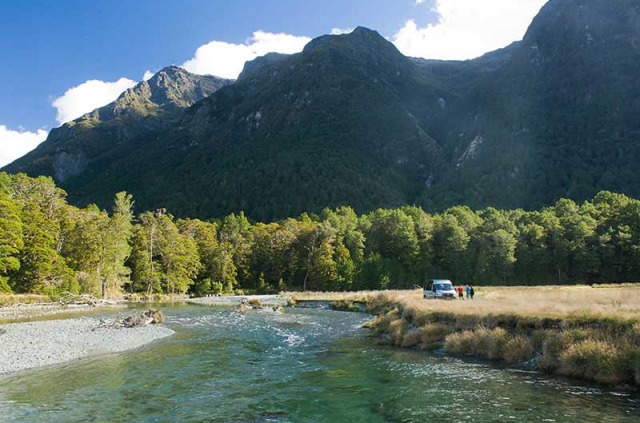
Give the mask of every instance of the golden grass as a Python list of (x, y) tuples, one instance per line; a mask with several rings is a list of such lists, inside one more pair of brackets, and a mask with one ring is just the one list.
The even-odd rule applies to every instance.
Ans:
[(300, 292), (281, 292), (280, 295), (289, 297), (295, 301), (336, 301), (367, 302), (382, 293), (389, 293), (404, 292), (402, 291), (368, 291), (346, 292), (333, 292), (311, 291), (302, 291)]
[(539, 318), (593, 318), (640, 319), (640, 285), (627, 285), (629, 286), (605, 288), (586, 286), (516, 287), (504, 287), (476, 288), (478, 294), (474, 300), (464, 300), (442, 301), (436, 300), (424, 301), (421, 290), (407, 291), (387, 291), (379, 294), (385, 302), (402, 304), (406, 308), (412, 308), (419, 312), (447, 312), (459, 315), (509, 315)]

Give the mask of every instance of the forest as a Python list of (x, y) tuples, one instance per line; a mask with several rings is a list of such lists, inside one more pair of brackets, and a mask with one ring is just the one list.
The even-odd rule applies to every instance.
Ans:
[(562, 198), (553, 205), (536, 211), (485, 209), (475, 211), (465, 206), (452, 207), (438, 214), (430, 214), (415, 206), (375, 210), (359, 216), (347, 206), (269, 223), (249, 221), (242, 212), (213, 220), (177, 219), (163, 209), (134, 214), (134, 198), (125, 192), (116, 193), (111, 211), (101, 210), (95, 205), (79, 209), (67, 203), (66, 193), (47, 177), (31, 178), (23, 174), (0, 173), (0, 293), (37, 293), (55, 296), (64, 293), (89, 293), (106, 298), (132, 293), (144, 295), (189, 294), (271, 293), (286, 290), (318, 290), (335, 291), (415, 287), (428, 278), (449, 278), (455, 282), (482, 285), (526, 285), (627, 282), (640, 280), (640, 201), (616, 193), (600, 192), (590, 201), (579, 204)]

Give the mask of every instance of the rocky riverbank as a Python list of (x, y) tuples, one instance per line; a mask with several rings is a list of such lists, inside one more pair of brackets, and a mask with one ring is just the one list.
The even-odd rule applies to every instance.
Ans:
[(115, 329), (107, 328), (98, 328), (101, 320), (93, 318), (73, 318), (75, 319), (40, 321), (0, 325), (0, 374), (4, 374), (24, 370), (57, 364), (102, 354), (115, 353), (138, 348), (157, 340), (173, 335), (173, 331), (166, 327), (156, 325), (143, 327)]

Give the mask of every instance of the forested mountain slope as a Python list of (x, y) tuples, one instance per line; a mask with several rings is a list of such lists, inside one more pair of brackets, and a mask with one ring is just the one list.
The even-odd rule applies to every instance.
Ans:
[[(37, 163), (55, 160), (52, 154), (26, 157), (6, 170), (55, 175), (74, 203), (106, 205), (118, 190), (132, 191), (141, 209), (169, 208), (178, 215), (209, 218), (243, 210), (254, 219), (280, 218), (347, 204), (359, 212), (414, 203), (436, 211), (452, 205), (536, 208), (562, 197), (585, 200), (604, 188), (640, 197), (640, 119), (640, 2), (628, 0), (551, 0), (535, 19), (522, 41), (472, 61), (430, 61), (408, 58), (377, 33), (362, 27), (347, 35), (318, 37), (297, 55), (269, 55), (247, 64), (239, 80), (203, 99), (159, 131), (152, 126), (91, 156), (91, 166), (61, 176)], [(55, 143), (47, 141), (40, 149), (42, 154)], [(88, 137), (79, 136), (76, 142), (92, 144)]]

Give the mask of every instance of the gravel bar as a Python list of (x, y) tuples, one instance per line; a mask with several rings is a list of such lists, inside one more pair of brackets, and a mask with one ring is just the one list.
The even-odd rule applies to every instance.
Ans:
[(92, 318), (75, 318), (62, 320), (38, 321), (0, 325), (0, 374), (8, 373), (62, 363), (101, 354), (115, 353), (138, 348), (159, 339), (173, 335), (174, 331), (164, 326), (152, 325), (143, 327), (114, 329), (96, 328), (101, 320)]

